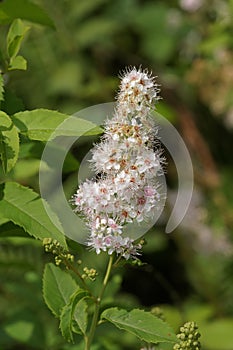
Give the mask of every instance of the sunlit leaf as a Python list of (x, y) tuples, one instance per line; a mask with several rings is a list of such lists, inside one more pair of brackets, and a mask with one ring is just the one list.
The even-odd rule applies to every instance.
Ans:
[(14, 57), (10, 59), (10, 63), (8, 69), (9, 70), (13, 70), (17, 69), (22, 70), (26, 70), (27, 68), (27, 62), (24, 57), (20, 56), (15, 56), (17, 57)]
[[(28, 188), (13, 182), (6, 182), (4, 190), (2, 187), (0, 194), (2, 198), (0, 202), (0, 210), (2, 215), (14, 223), (24, 228), (24, 230), (34, 237), (41, 240), (50, 237), (59, 241), (62, 246), (66, 247), (66, 243), (64, 234), (56, 227), (60, 225), (57, 218), (50, 210), (50, 217), (49, 217), (44, 207), (49, 205), (41, 199), (37, 193)], [(52, 222), (56, 222), (56, 225)]]
[(26, 111), (16, 113), (13, 117), (13, 121), (16, 126), (22, 134), (34, 140), (47, 141), (51, 138), (62, 135), (63, 136), (74, 136), (91, 135), (95, 135), (101, 133), (102, 129), (91, 122), (86, 120), (64, 114), (54, 111), (43, 109), (36, 109), (38, 110)]
[(142, 311), (144, 310), (135, 309), (129, 312), (123, 309), (111, 308), (107, 309), (102, 313), (101, 318), (107, 320), (112, 323), (118, 328), (129, 332), (140, 338), (140, 339), (150, 343), (168, 342), (175, 343), (177, 339), (175, 334), (171, 327), (160, 319), (152, 314), (153, 313)]
[(24, 24), (20, 19), (15, 19), (11, 25), (7, 36), (7, 51), (10, 58), (14, 58), (16, 57), (18, 53), (23, 39), (25, 35), (29, 29), (29, 27)]

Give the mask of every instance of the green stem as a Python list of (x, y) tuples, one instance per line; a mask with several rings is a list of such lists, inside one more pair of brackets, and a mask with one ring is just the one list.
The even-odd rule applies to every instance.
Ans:
[(71, 264), (67, 261), (64, 262), (66, 267), (70, 270), (71, 270), (78, 276), (81, 281), (81, 282), (86, 290), (90, 293), (91, 296), (92, 294), (85, 281), (82, 277), (78, 270)]
[(103, 284), (98, 297), (97, 296), (95, 308), (94, 312), (90, 329), (89, 335), (86, 339), (85, 337), (85, 350), (90, 350), (90, 348), (92, 341), (94, 337), (95, 332), (98, 322), (99, 316), (99, 312), (103, 295), (109, 279), (113, 263), (113, 256), (111, 255), (109, 260), (105, 276), (103, 282)]

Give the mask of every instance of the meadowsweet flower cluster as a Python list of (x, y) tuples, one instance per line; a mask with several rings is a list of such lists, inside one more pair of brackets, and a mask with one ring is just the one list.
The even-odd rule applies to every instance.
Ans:
[(102, 250), (111, 254), (115, 252), (127, 259), (136, 256), (141, 248), (141, 244), (135, 244), (133, 239), (128, 237), (125, 231), (127, 224), (135, 222), (139, 223), (152, 217), (155, 210), (159, 208), (161, 199), (158, 177), (162, 172), (163, 159), (157, 141), (157, 128), (153, 119), (150, 114), (158, 97), (158, 90), (153, 78), (147, 72), (133, 68), (125, 73), (122, 79), (113, 118), (106, 121), (105, 126), (105, 132), (100, 143), (94, 146), (92, 153), (91, 165), (97, 175), (96, 180), (87, 180), (81, 184), (72, 200), (76, 207), (75, 211), (85, 219), (90, 230), (90, 234), (87, 244), (99, 254)]

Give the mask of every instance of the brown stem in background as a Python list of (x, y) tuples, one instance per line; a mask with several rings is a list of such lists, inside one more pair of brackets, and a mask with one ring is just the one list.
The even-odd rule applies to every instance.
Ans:
[(219, 186), (220, 182), (219, 175), (216, 164), (213, 158), (207, 143), (201, 134), (196, 125), (192, 112), (183, 106), (178, 110), (179, 114), (179, 121), (182, 135), (186, 144), (189, 149), (194, 155), (198, 161), (200, 165), (201, 169), (197, 169), (195, 166), (195, 171), (196, 179), (206, 186), (208, 187), (215, 188)]
[(178, 116), (178, 121), (180, 128), (180, 132), (191, 154), (193, 160), (197, 160), (197, 164), (194, 164), (194, 172), (196, 181), (209, 188), (215, 188), (219, 187), (220, 183), (219, 175), (218, 170), (207, 143), (198, 128), (195, 122), (195, 117), (192, 112), (183, 104), (181, 100), (177, 104), (177, 100), (174, 96), (174, 91), (170, 92), (171, 91), (166, 90), (165, 95), (166, 95), (165, 99), (171, 103), (174, 107), (177, 112)]

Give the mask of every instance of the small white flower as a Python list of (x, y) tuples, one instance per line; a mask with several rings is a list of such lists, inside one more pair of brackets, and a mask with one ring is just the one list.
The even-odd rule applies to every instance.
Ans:
[(125, 224), (135, 222), (140, 222), (150, 217), (153, 209), (159, 206), (158, 175), (162, 168), (161, 164), (163, 160), (159, 151), (154, 151), (156, 143), (157, 129), (153, 120), (150, 116), (150, 112), (153, 108), (153, 104), (158, 98), (158, 89), (153, 77), (141, 69), (131, 68), (122, 78), (117, 101), (117, 106), (113, 118), (106, 121), (105, 126), (105, 132), (100, 143), (93, 148), (92, 152), (91, 167), (98, 174), (102, 174), (99, 180), (94, 181), (87, 180), (81, 185), (72, 199), (76, 212), (84, 217), (91, 232), (86, 244), (98, 254), (102, 251), (106, 251), (110, 254), (116, 253), (127, 259), (138, 256), (141, 244), (135, 244), (133, 240), (128, 237), (123, 237)]

